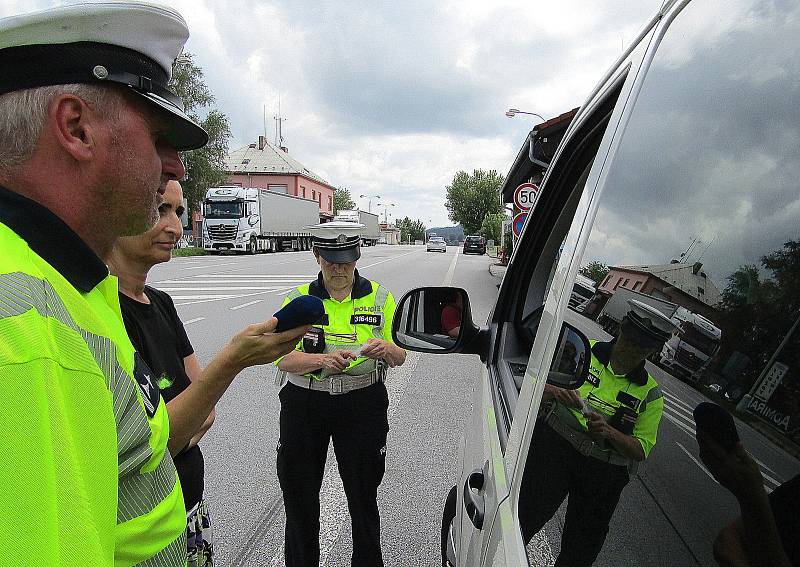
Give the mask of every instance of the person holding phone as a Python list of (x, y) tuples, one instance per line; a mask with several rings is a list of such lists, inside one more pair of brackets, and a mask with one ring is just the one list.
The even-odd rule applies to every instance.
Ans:
[(188, 567), (213, 566), (213, 542), (210, 517), (204, 498), (204, 459), (198, 443), (213, 424), (215, 417), (215, 405), (237, 374), (246, 367), (271, 362), (280, 354), (271, 343), (276, 340), (288, 351), (309, 327), (305, 326), (272, 335), (278, 321), (274, 318), (262, 324), (251, 325), (235, 336), (214, 358), (204, 370), (201, 366), (170, 296), (146, 284), (150, 269), (155, 265), (170, 260), (171, 252), (182, 235), (181, 215), (184, 211), (182, 189), (178, 181), (170, 181), (166, 187), (157, 223), (143, 234), (117, 239), (108, 261), (110, 271), (119, 279), (119, 298), (125, 328), (132, 343), (146, 364), (166, 404), (170, 428), (169, 450), (172, 455), (181, 484), (187, 517), (187, 537)]
[[(738, 437), (732, 417), (721, 406), (714, 406), (727, 415), (727, 419), (708, 420), (705, 428), (695, 409), (696, 433), (700, 458), (717, 481), (734, 495), (739, 505), (740, 515), (720, 531), (713, 544), (714, 558), (721, 567), (788, 567), (800, 565), (800, 513), (800, 475), (795, 476), (767, 495), (759, 466), (744, 448)], [(720, 431), (719, 423), (727, 423), (727, 430)]]

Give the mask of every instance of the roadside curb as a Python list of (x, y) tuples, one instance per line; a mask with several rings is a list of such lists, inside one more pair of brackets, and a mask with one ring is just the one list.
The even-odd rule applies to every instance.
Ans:
[(490, 263), (488, 267), (488, 272), (493, 276), (502, 279), (506, 272), (507, 266), (503, 266), (499, 264), (494, 263)]
[(758, 419), (747, 422), (748, 426), (759, 433), (785, 452), (796, 459), (800, 460), (800, 446), (783, 436), (779, 433), (772, 429), (769, 425), (762, 422)]

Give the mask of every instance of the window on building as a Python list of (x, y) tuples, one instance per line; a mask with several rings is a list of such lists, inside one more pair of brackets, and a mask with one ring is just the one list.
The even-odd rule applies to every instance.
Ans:
[(614, 288), (612, 289), (616, 290), (619, 286), (623, 280), (623, 279), (624, 278), (620, 277), (614, 286)]
[(332, 211), (332, 196), (328, 196), (328, 210), (331, 211)]
[(700, 295), (704, 295), (705, 292), (703, 287), (697, 287), (698, 294)]
[(312, 199), (316, 200), (316, 191), (314, 190), (312, 190)]
[(629, 278), (626, 278), (623, 283), (622, 286), (623, 287), (627, 287), (628, 284), (630, 280)]
[(302, 196), (304, 199), (306, 196), (306, 188), (303, 186), (301, 186)]
[(641, 286), (641, 283), (643, 282), (638, 281), (634, 283), (633, 289), (634, 291), (638, 290)]
[(602, 285), (604, 287), (608, 284), (611, 278), (611, 277), (610, 273), (605, 279)]

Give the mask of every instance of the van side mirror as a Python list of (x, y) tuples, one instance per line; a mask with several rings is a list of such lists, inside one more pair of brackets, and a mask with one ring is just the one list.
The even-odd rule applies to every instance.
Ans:
[(563, 323), (558, 343), (547, 378), (547, 383), (565, 389), (576, 389), (584, 383), (588, 376), (591, 357), (591, 347), (587, 337), (577, 329), (567, 323)]
[(421, 352), (443, 354), (458, 352), (485, 356), (483, 341), (488, 335), (486, 329), (479, 329), (472, 320), (468, 294), (464, 289), (451, 287), (425, 287), (414, 289), (406, 293), (399, 302), (394, 316), (392, 334), (394, 342), (404, 349)]

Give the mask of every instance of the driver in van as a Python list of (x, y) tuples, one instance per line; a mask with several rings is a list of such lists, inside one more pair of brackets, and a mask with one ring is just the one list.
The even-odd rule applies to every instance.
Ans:
[(609, 342), (591, 341), (591, 360), (588, 380), (579, 388), (571, 391), (546, 384), (543, 399), (547, 401), (535, 427), (520, 491), (519, 518), (525, 544), (550, 520), (567, 496), (569, 500), (556, 567), (575, 567), (592, 565), (603, 546), (611, 519), (622, 492), (638, 462), (645, 460), (655, 444), (663, 407), (662, 393), (654, 379), (644, 368), (646, 358), (660, 350), (677, 327), (657, 309), (636, 300), (629, 300), (630, 309), (623, 321), (619, 337)]

